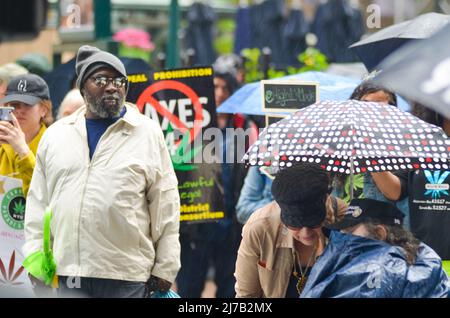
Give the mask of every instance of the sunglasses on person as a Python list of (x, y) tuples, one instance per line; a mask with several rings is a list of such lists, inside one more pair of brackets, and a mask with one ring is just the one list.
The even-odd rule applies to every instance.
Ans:
[(122, 88), (126, 85), (128, 81), (126, 77), (117, 77), (113, 78), (104, 76), (97, 76), (95, 77), (91, 77), (91, 78), (96, 86), (100, 88), (106, 87), (109, 83), (112, 83), (114, 87), (118, 88)]

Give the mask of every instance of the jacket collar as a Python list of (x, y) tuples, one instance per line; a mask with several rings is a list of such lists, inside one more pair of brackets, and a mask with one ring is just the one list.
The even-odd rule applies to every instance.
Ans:
[(280, 222), (277, 240), (276, 241), (276, 247), (279, 248), (293, 248), (294, 246), (294, 239), (291, 231), (289, 231), (287, 227), (282, 223)]
[(28, 145), (30, 149), (34, 153), (38, 152), (37, 151), (38, 145), (40, 140), (42, 136), (46, 130), (46, 126), (43, 124), (42, 123), (39, 131), (37, 135), (32, 139)]

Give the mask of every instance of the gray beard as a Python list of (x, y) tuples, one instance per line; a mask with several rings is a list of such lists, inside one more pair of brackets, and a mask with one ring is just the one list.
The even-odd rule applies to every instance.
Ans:
[(84, 95), (87, 107), (90, 112), (95, 115), (101, 118), (109, 118), (118, 117), (125, 101), (124, 97), (120, 98), (120, 95), (116, 93), (109, 96), (115, 98), (119, 101), (113, 106), (105, 105), (103, 100), (104, 96), (96, 98), (92, 96), (84, 89)]

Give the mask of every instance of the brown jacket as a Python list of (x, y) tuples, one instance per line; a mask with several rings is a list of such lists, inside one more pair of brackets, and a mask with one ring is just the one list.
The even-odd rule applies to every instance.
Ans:
[[(293, 253), (294, 249), (294, 239), (290, 231), (281, 223), (280, 214), (280, 209), (277, 203), (274, 201), (253, 213), (243, 228), (241, 244), (238, 253), (235, 276), (236, 280), (235, 291), (236, 289), (236, 297), (271, 298), (284, 298), (286, 293), (293, 267), (294, 261)], [(339, 219), (344, 215), (346, 208), (346, 204), (341, 200), (337, 199), (337, 211), (334, 210), (332, 201), (329, 197), (327, 201), (327, 216), (326, 223), (333, 223), (336, 215)], [(322, 253), (326, 244), (326, 238), (322, 235), (318, 249), (318, 256)]]

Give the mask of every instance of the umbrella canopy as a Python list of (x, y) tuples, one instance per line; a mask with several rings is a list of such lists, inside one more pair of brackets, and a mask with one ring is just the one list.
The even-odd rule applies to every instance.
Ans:
[[(70, 91), (73, 86), (76, 79), (75, 66), (75, 57), (65, 64), (61, 64), (52, 71), (44, 76), (43, 77), (49, 87), (51, 99), (52, 101), (54, 114), (56, 114), (59, 107), (66, 94)], [(135, 103), (143, 90), (145, 90), (151, 83), (149, 75), (151, 69), (150, 65), (143, 60), (138, 58), (119, 58), (124, 64), (128, 76), (135, 74), (147, 74), (147, 81), (139, 81), (135, 83), (130, 82), (130, 86), (126, 100)]]
[(450, 147), (450, 140), (441, 128), (427, 123), (412, 115), (390, 105), (352, 100), (342, 102), (322, 101), (302, 109), (288, 117), (266, 128), (242, 159), (251, 165), (266, 166), (277, 168), (288, 167), (299, 161), (316, 162), (329, 171), (346, 174), (412, 169), (449, 169), (448, 162)]
[(351, 45), (350, 48), (355, 51), (369, 71), (373, 70), (384, 58), (408, 42), (415, 39), (424, 39), (429, 37), (441, 29), (450, 22), (450, 16), (437, 13), (428, 13), (419, 16), (411, 20), (405, 21), (385, 28)]
[(397, 51), (382, 62), (381, 66), (383, 71), (373, 78), (373, 81), (390, 88), (410, 99), (415, 100), (436, 111), (450, 119), (450, 24), (430, 39), (412, 43)]
[[(343, 101), (348, 99), (355, 88), (359, 84), (360, 80), (340, 76), (321, 72), (313, 72), (313, 71), (277, 78), (277, 80), (292, 80), (311, 81), (319, 83), (319, 98), (328, 100)], [(265, 115), (262, 109), (261, 82), (257, 82), (244, 85), (222, 104), (217, 110), (217, 112), (228, 113), (239, 113), (255, 115)]]

